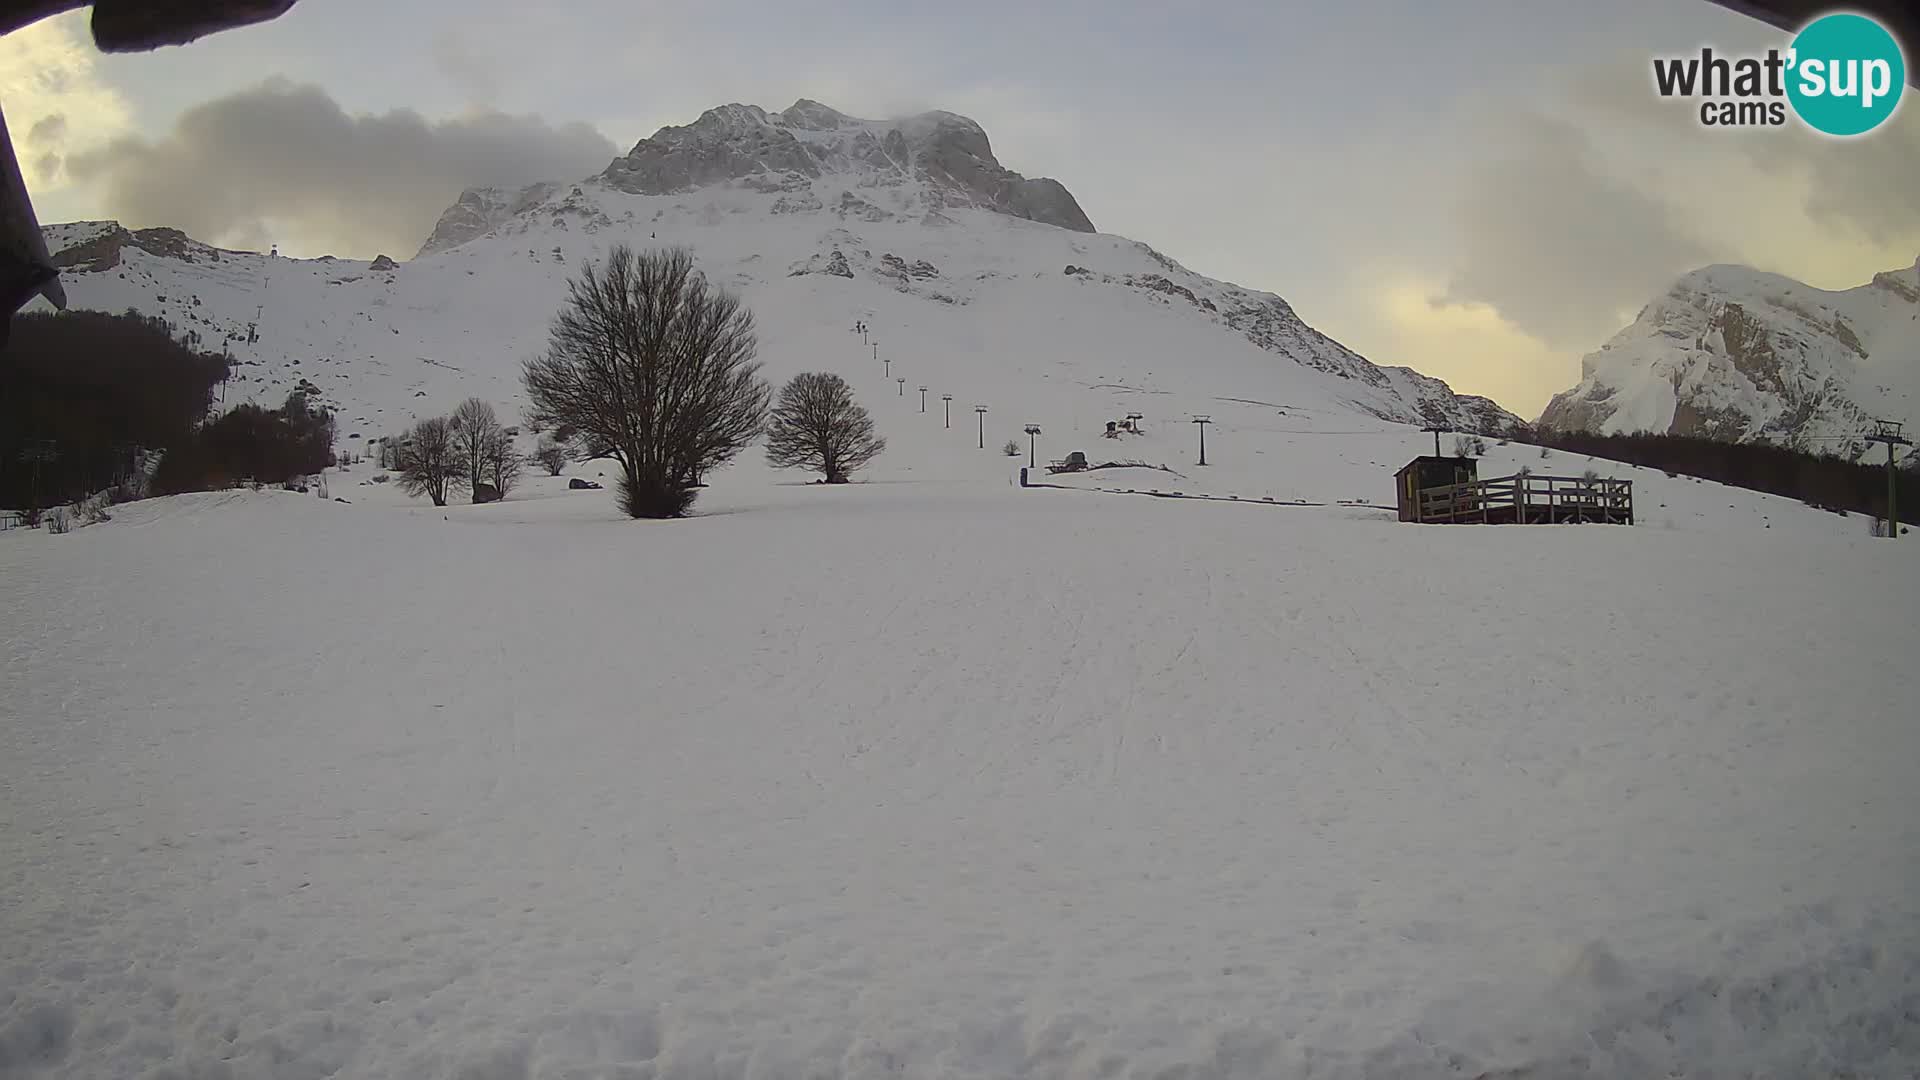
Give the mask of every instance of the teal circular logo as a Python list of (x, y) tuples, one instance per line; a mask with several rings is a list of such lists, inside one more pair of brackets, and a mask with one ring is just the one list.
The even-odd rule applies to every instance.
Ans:
[(1872, 131), (1893, 114), (1906, 83), (1906, 66), (1899, 44), (1887, 30), (1871, 18), (1851, 13), (1835, 13), (1813, 20), (1792, 39), (1786, 93), (1798, 117), (1814, 129), (1833, 136), (1853, 136)]

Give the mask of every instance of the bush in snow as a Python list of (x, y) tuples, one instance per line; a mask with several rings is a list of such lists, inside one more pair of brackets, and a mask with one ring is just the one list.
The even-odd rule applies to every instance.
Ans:
[(74, 506), (71, 512), (78, 525), (86, 525), (95, 524), (111, 520), (111, 515), (108, 511), (111, 501), (110, 493), (105, 490), (89, 495)]
[(542, 435), (532, 457), (534, 462), (547, 470), (550, 476), (559, 476), (573, 456), (570, 449), (562, 442), (550, 435)]
[(1477, 436), (1463, 436), (1456, 436), (1453, 442), (1453, 449), (1455, 457), (1482, 456), (1487, 452), (1487, 445), (1483, 437)]
[(71, 513), (69, 508), (65, 506), (50, 508), (46, 513), (44, 518), (46, 527), (49, 534), (64, 534), (71, 530)]
[(846, 483), (851, 472), (866, 465), (885, 450), (886, 442), (874, 433), (874, 426), (866, 410), (855, 401), (845, 381), (837, 374), (808, 372), (796, 376), (782, 388), (770, 418), (767, 441), (768, 463), (781, 468), (802, 468), (821, 473), (828, 483)]
[(1003, 455), (1011, 457), (1017, 457), (1021, 454), (1021, 449), (1017, 441), (1010, 440), (1002, 447)]
[(767, 414), (769, 388), (760, 373), (752, 314), (734, 297), (696, 271), (691, 254), (683, 248), (637, 254), (623, 245), (614, 247), (603, 264), (589, 263), (569, 284), (569, 297), (551, 324), (548, 352), (525, 363), (522, 379), (533, 409), (528, 419), (548, 426), (567, 425), (579, 434), (587, 457), (610, 456), (621, 465), (620, 505), (632, 517), (681, 517), (693, 503), (696, 479), (732, 459), (761, 433)]

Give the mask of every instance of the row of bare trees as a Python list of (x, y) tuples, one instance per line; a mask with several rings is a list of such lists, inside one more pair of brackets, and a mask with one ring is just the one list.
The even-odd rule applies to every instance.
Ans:
[(517, 484), (524, 464), (514, 447), (514, 437), (499, 421), (491, 405), (476, 397), (462, 402), (449, 416), (420, 419), (407, 434), (388, 440), (384, 450), (403, 490), (415, 496), (428, 496), (436, 506), (445, 506), (451, 494), (464, 489), (475, 503), (492, 502), (504, 497)]
[[(785, 385), (775, 405), (756, 358), (758, 344), (752, 315), (735, 296), (710, 284), (684, 248), (639, 253), (621, 245), (569, 282), (568, 298), (551, 325), (547, 352), (524, 363), (523, 382), (531, 407), (526, 418), (541, 438), (530, 460), (557, 477), (573, 459), (611, 458), (620, 468), (619, 503), (631, 517), (677, 517), (687, 512), (703, 479), (765, 433), (770, 464), (819, 471), (828, 483), (844, 483), (886, 447), (838, 374), (804, 373)], [(494, 501), (513, 487), (522, 464), (490, 405), (476, 398), (465, 401), (449, 416), (420, 420), (406, 436), (388, 441), (385, 450), (404, 490), (442, 505), (463, 486), (476, 503)]]
[(603, 265), (590, 264), (569, 285), (569, 297), (552, 324), (548, 352), (525, 363), (522, 379), (532, 408), (528, 419), (556, 431), (536, 455), (557, 475), (571, 449), (587, 458), (610, 457), (621, 467), (620, 506), (633, 517), (675, 517), (686, 513), (703, 478), (766, 433), (768, 458), (774, 466), (810, 468), (836, 484), (879, 454), (885, 445), (839, 375), (806, 373), (789, 382), (770, 411), (770, 388), (760, 374), (754, 320), (738, 298), (707, 281), (684, 248), (639, 253), (618, 245)]

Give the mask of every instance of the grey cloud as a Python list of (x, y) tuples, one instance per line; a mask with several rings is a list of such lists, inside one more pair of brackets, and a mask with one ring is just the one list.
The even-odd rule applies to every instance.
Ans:
[(363, 258), (379, 252), (412, 252), (430, 231), (438, 216), (465, 187), (577, 179), (601, 168), (618, 153), (610, 141), (586, 124), (551, 125), (538, 118), (490, 112), (433, 122), (406, 108), (377, 115), (350, 116), (321, 89), (276, 80), (193, 107), (181, 116), (171, 132), (151, 142), (134, 136), (68, 159), (68, 170), (79, 182), (102, 184), (110, 214), (133, 226), (175, 226), (207, 242), (241, 243), (275, 234), (282, 244)]
[(1797, 131), (1787, 148), (1773, 150), (1760, 160), (1775, 167), (1792, 165), (1805, 170), (1809, 180), (1805, 210), (1816, 223), (1848, 226), (1869, 237), (1920, 236), (1920, 110), (1908, 105), (1888, 125), (1867, 136), (1843, 142)]
[(1473, 174), (1459, 214), (1463, 245), (1449, 289), (1449, 300), (1485, 302), (1528, 332), (1557, 347), (1587, 349), (1618, 329), (1616, 312), (1638, 309), (1679, 274), (1708, 261), (1708, 249), (1687, 234), (1669, 206), (1609, 176), (1584, 134), (1571, 123), (1524, 114), (1512, 119), (1503, 137), (1507, 151), (1486, 160)]
[(1715, 149), (1729, 150), (1746, 166), (1767, 173), (1796, 173), (1807, 178), (1805, 203), (1797, 208), (1821, 225), (1849, 229), (1873, 239), (1920, 235), (1920, 148), (1920, 109), (1910, 97), (1888, 123), (1868, 136), (1851, 139), (1830, 139), (1792, 123), (1784, 128), (1713, 135), (1701, 130), (1692, 106), (1658, 98), (1641, 83), (1618, 76), (1634, 59), (1622, 56), (1617, 63), (1591, 66), (1576, 74), (1570, 83), (1569, 102), (1609, 121), (1631, 125), (1633, 130), (1679, 139), (1682, 146), (1699, 146), (1708, 139)]
[(434, 39), (431, 51), (435, 65), (443, 76), (464, 94), (471, 103), (486, 104), (498, 99), (502, 81), (502, 64), (477, 51), (466, 36), (455, 31), (441, 31)]

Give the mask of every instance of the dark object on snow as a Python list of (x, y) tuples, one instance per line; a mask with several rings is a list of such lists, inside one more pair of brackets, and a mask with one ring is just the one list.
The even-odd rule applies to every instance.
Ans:
[(570, 479), (569, 485), (569, 489), (574, 490), (597, 490), (603, 488), (600, 484), (577, 477)]
[(334, 500), (335, 502), (343, 504), (350, 504), (349, 500), (341, 497), (335, 497)]
[(483, 482), (472, 485), (472, 500), (474, 504), (482, 504), (500, 501), (502, 497), (500, 490), (493, 485)]
[(378, 254), (369, 267), (369, 271), (392, 271), (397, 269), (397, 263), (385, 254)]
[(1050, 462), (1048, 469), (1049, 473), (1060, 473), (1086, 471), (1089, 467), (1087, 458), (1084, 452), (1074, 450), (1063, 460)]

